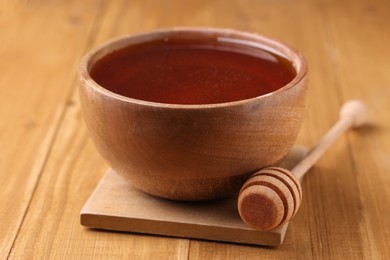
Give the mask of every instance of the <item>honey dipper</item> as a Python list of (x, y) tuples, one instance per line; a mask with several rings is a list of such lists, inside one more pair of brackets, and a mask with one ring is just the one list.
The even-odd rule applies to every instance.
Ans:
[(340, 111), (340, 117), (338, 121), (312, 149), (291, 171), (277, 167), (270, 167), (262, 169), (253, 174), (245, 183), (242, 187), (238, 199), (238, 211), (243, 221), (250, 226), (258, 230), (269, 230), (274, 229), (288, 222), (297, 212), (302, 200), (302, 193), (301, 186), (299, 181), (336, 139), (350, 128), (356, 128), (365, 124), (368, 120), (368, 113), (366, 107), (361, 101), (356, 100), (352, 100), (345, 103)]

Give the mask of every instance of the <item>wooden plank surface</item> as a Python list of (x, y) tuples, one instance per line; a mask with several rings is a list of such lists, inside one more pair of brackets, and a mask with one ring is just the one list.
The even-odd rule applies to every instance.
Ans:
[[(2, 186), (0, 190), (0, 259), (247, 259), (389, 259), (390, 216), (390, 101), (390, 32), (390, 2), (386, 0), (365, 0), (327, 1), (315, 0), (251, 1), (172, 1), (142, 0), (134, 1), (73, 1), (1, 1), (0, 6), (0, 95), (2, 99), (0, 107), (0, 178)], [(79, 211), (107, 168), (90, 141), (80, 115), (75, 80), (75, 68), (80, 57), (85, 51), (110, 38), (169, 26), (209, 26), (226, 27), (258, 32), (285, 42), (300, 50), (309, 62), (310, 84), (307, 114), (297, 143), (312, 146), (337, 118), (338, 109), (346, 99), (359, 98), (366, 102), (372, 111), (373, 126), (345, 135), (320, 161), (305, 179), (303, 185), (304, 199), (300, 210), (290, 226), (283, 245), (276, 248), (267, 248), (194, 240), (87, 230), (79, 224)]]
[(68, 98), (72, 90), (75, 77), (74, 71), (80, 56), (85, 52), (94, 28), (99, 9), (97, 4), (92, 1), (69, 1), (55, 4), (51, 3), (28, 2), (22, 1), (2, 1), (0, 7), (0, 95), (2, 100), (0, 107), (0, 142), (1, 146), (0, 161), (0, 178), (1, 182), (0, 197), (0, 218), (1, 222), (0, 235), (0, 259), (4, 259), (8, 256), (18, 231), (28, 209), (30, 201), (40, 177), (59, 125), (63, 118), (64, 112), (69, 105)]

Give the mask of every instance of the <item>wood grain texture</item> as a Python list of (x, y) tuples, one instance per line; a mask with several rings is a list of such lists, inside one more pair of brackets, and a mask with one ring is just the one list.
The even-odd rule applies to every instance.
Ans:
[(0, 142), (1, 146), (0, 161), (0, 178), (2, 185), (0, 192), (0, 217), (1, 221), (0, 236), (0, 259), (4, 259), (8, 256), (15, 238), (29, 206), (30, 201), (40, 177), (55, 136), (66, 108), (72, 104), (67, 100), (71, 90), (74, 77), (74, 70), (79, 58), (86, 49), (97, 13), (96, 3), (72, 1), (56, 4), (47, 4), (35, 2), (26, 3), (10, 1), (1, 4), (0, 27), (1, 32), (0, 39), (0, 94), (2, 98), (0, 110)]
[[(2, 147), (0, 155), (0, 178), (2, 185), (0, 192), (0, 258), (19, 259), (151, 259), (155, 258), (182, 259), (390, 259), (390, 218), (384, 217), (390, 215), (390, 139), (389, 101), (390, 93), (390, 35), (387, 30), (390, 26), (390, 2), (386, 0), (311, 1), (307, 0), (259, 1), (166, 1), (148, 0), (124, 1), (1, 1), (0, 6), (0, 58), (0, 92), (2, 99), (0, 110), (0, 142)], [(90, 141), (82, 122), (76, 95), (69, 95), (76, 87), (74, 69), (82, 53), (109, 38), (170, 26), (213, 26), (255, 31), (288, 43), (301, 51), (309, 62), (309, 86), (308, 109), (298, 142), (311, 147), (337, 118), (339, 108), (346, 99), (361, 98), (372, 111), (373, 126), (347, 134), (347, 138), (341, 138), (307, 175), (303, 183), (304, 200), (287, 233), (283, 245), (277, 248), (265, 248), (223, 243), (84, 230), (79, 223), (79, 211), (107, 168)]]

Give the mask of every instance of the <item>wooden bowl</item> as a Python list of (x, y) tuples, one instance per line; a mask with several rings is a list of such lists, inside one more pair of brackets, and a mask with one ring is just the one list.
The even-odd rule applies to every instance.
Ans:
[[(108, 162), (114, 171), (123, 177), (136, 188), (150, 194), (170, 199), (181, 200), (200, 200), (221, 198), (235, 195), (248, 177), (257, 170), (277, 163), (289, 152), (297, 136), (304, 115), (306, 92), (306, 63), (300, 54), (288, 47), (278, 42), (259, 35), (226, 29), (200, 28), (175, 28), (122, 38), (109, 42), (87, 54), (82, 60), (79, 71), (80, 77), (80, 98), (84, 117), (91, 136), (99, 152)], [(221, 37), (231, 39), (247, 47), (265, 49), (283, 56), (292, 62), (297, 73), (296, 77), (284, 87), (265, 95), (238, 101), (224, 103), (201, 105), (185, 105), (157, 103), (129, 98), (112, 92), (97, 84), (90, 76), (89, 71), (94, 63), (109, 53), (135, 43), (145, 42), (158, 38), (163, 39), (169, 37), (179, 37), (209, 40)]]

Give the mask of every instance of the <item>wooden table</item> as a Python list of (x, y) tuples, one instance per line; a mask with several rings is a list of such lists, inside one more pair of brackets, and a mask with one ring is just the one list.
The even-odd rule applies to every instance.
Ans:
[[(390, 259), (390, 18), (390, 0), (337, 0), (221, 1), (199, 0), (185, 1), (141, 0), (91, 1), (68, 0), (64, 1), (0, 1), (0, 184), (0, 259), (251, 259)], [(339, 107), (348, 99), (357, 98), (366, 102), (372, 113), (372, 126), (352, 132), (341, 138), (307, 175), (303, 184), (304, 199), (301, 209), (291, 223), (283, 245), (273, 248), (144, 235), (97, 231), (84, 228), (79, 223), (80, 210), (108, 167), (98, 154), (87, 133), (79, 109), (76, 69), (81, 56), (91, 48), (111, 38), (170, 26), (203, 26), (226, 27), (260, 33), (287, 43), (300, 50), (308, 60), (310, 71), (308, 110), (297, 143), (311, 147), (337, 119)]]

